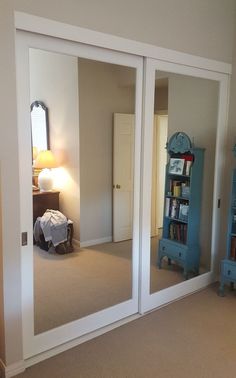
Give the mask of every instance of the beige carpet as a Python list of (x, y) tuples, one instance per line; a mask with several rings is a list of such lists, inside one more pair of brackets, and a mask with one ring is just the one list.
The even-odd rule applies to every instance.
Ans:
[[(106, 243), (76, 250), (72, 253), (63, 255), (51, 254), (35, 246), (34, 249), (34, 301), (35, 311), (34, 310), (35, 335), (51, 329), (127, 300), (131, 298), (132, 290), (131, 286), (132, 274), (131, 260), (132, 250), (132, 240), (118, 243)], [(164, 260), (162, 269), (158, 269), (156, 264), (157, 258), (157, 248), (158, 238), (152, 238), (151, 243), (151, 261), (150, 268), (151, 276), (150, 293), (155, 292), (183, 281), (183, 272), (181, 268), (174, 264), (169, 267)]]
[(196, 294), (192, 295), (145, 316), (140, 319), (112, 331), (88, 342), (29, 368), (24, 373), (17, 376), (19, 378), (152, 378), (232, 378), (236, 376), (236, 329), (235, 325), (236, 303), (236, 297), (235, 292), (227, 292), (227, 296), (222, 298), (217, 295), (218, 284)]
[(110, 243), (102, 244), (87, 248), (82, 248), (76, 252), (63, 255), (51, 254), (34, 246), (34, 272), (35, 332), (37, 334), (85, 316), (111, 306), (127, 300), (131, 297), (132, 293), (131, 278), (132, 280), (131, 263), (132, 240), (124, 243)]

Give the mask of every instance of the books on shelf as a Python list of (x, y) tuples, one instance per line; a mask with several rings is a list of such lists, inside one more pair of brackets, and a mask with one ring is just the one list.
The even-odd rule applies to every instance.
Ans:
[(180, 203), (179, 208), (179, 219), (187, 222), (188, 221), (188, 217), (189, 205)]
[(165, 208), (165, 216), (168, 217), (176, 219), (178, 219), (181, 221), (187, 222), (188, 220), (189, 203), (187, 201), (179, 200), (175, 198), (166, 197)]
[(169, 227), (169, 237), (172, 241), (173, 240), (186, 244), (187, 238), (187, 224), (183, 224), (174, 222), (170, 222)]
[(189, 181), (172, 180), (172, 178), (169, 182), (169, 189), (167, 194), (176, 197), (182, 197), (189, 198), (190, 194), (190, 186)]
[(236, 237), (231, 237), (231, 242), (230, 257), (231, 259), (236, 260)]

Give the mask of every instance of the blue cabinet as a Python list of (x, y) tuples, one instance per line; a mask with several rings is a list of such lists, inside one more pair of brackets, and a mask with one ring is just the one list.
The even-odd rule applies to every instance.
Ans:
[(167, 145), (167, 149), (169, 156), (169, 160), (166, 168), (165, 191), (165, 200), (163, 222), (163, 235), (159, 242), (157, 257), (158, 268), (162, 268), (162, 258), (167, 257), (169, 265), (174, 261), (183, 268), (184, 277), (187, 279), (190, 272), (197, 274), (199, 273), (200, 255), (199, 234), (201, 209), (202, 185), (204, 157), (204, 149), (193, 147), (188, 136), (184, 133), (175, 133), (170, 139)]
[(236, 170), (234, 168), (232, 178), (232, 185), (230, 203), (230, 208), (228, 214), (228, 220), (227, 239), (226, 256), (221, 262), (221, 269), (220, 282), (219, 295), (224, 297), (224, 288), (225, 284), (230, 282), (232, 289), (236, 280)]

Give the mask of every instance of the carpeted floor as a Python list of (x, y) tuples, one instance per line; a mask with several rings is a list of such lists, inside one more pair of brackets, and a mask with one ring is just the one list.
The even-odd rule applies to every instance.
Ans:
[[(108, 243), (86, 248), (82, 248), (72, 253), (63, 255), (59, 255), (55, 253), (51, 254), (34, 246), (34, 283), (35, 325), (35, 333), (37, 334), (85, 316), (111, 306), (127, 300), (131, 298), (132, 292), (131, 280), (132, 276), (131, 267), (131, 258), (132, 242), (128, 241), (125, 249), (122, 243)], [(111, 249), (110, 244), (114, 244)]]
[[(63, 255), (59, 255), (55, 253), (51, 254), (34, 246), (34, 294), (35, 334), (38, 334), (111, 306), (127, 300), (131, 298), (132, 292), (131, 282), (132, 276), (131, 258), (132, 254), (132, 240), (118, 243), (107, 243), (76, 250), (72, 253)], [(169, 266), (163, 260), (163, 269), (158, 269), (156, 262), (156, 253), (158, 238), (152, 238), (151, 245), (151, 262), (150, 266), (151, 274), (151, 279), (150, 292), (152, 293), (180, 282), (183, 281), (182, 269), (175, 265)]]
[(231, 378), (236, 376), (236, 327), (234, 327), (236, 308), (236, 293), (228, 291), (226, 297), (222, 298), (217, 295), (218, 284), (169, 305), (81, 345), (29, 368), (24, 373), (17, 376), (19, 378), (151, 378)]

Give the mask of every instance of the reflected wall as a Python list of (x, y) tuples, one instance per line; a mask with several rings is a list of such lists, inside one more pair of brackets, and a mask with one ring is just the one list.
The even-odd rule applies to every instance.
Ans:
[[(211, 80), (164, 72), (156, 71), (155, 107), (158, 107), (158, 80), (163, 82), (165, 77), (168, 82), (168, 138), (176, 132), (181, 131), (186, 133), (190, 138), (195, 147), (205, 148), (202, 197), (201, 206), (200, 237), (199, 243), (201, 249), (200, 266), (200, 274), (210, 270), (211, 252), (212, 217), (215, 156), (216, 135), (218, 108), (218, 82)], [(155, 292), (183, 281), (184, 279), (182, 272), (178, 265), (172, 264), (170, 267), (166, 261), (165, 269), (157, 269), (157, 252), (160, 235), (157, 235), (151, 238), (151, 270), (150, 293)]]

